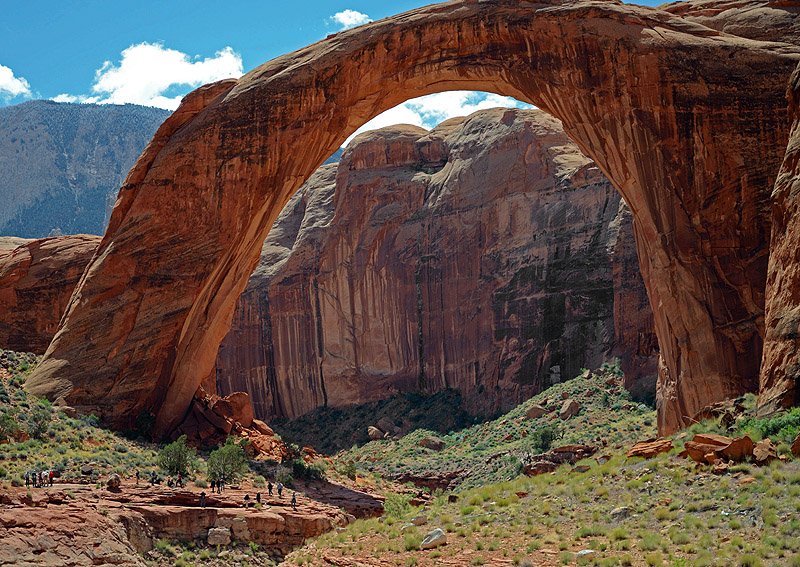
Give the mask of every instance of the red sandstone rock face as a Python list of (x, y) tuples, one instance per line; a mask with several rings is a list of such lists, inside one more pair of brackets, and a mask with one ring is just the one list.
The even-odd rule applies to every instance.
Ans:
[(784, 161), (776, 182), (772, 196), (773, 227), (767, 285), (766, 322), (766, 334), (760, 380), (759, 413), (765, 416), (779, 409), (800, 404), (800, 350), (797, 343), (800, 338), (800, 264), (798, 260), (800, 247), (800, 65), (792, 77), (789, 92), (790, 112), (793, 120), (791, 134)]
[(640, 338), (653, 336), (652, 314), (638, 269), (630, 215), (615, 188), (564, 133), (558, 121), (540, 111), (494, 109), (446, 122), (431, 132), (406, 125), (363, 134), (350, 143), (338, 166), (322, 166), (287, 205), (264, 243), (262, 260), (240, 300), (231, 331), (223, 343), (217, 363), (218, 390), (223, 392), (250, 391), (257, 414), (264, 418), (295, 417), (321, 405), (342, 406), (385, 398), (393, 393), (417, 390), (432, 392), (448, 387), (459, 389), (473, 411), (507, 410), (554, 382), (575, 377), (582, 367), (596, 367), (614, 352), (633, 362), (629, 383), (641, 382), (643, 360), (650, 359), (650, 388), (655, 391), (656, 348), (643, 352)]
[(800, 14), (800, 3), (796, 0), (689, 0), (669, 3), (663, 6), (664, 10), (680, 16), (685, 19), (725, 33), (756, 40), (785, 42), (800, 46), (800, 23), (797, 18)]
[(54, 334), (75, 287), (100, 242), (100, 236), (76, 235), (34, 240), (27, 240), (8, 237), (0, 237), (0, 347), (25, 352), (44, 353)]
[(187, 96), (180, 108), (164, 123), (127, 178), (103, 240), (43, 360), (25, 386), (34, 394), (58, 397), (117, 426), (131, 426), (144, 407), (156, 413), (156, 433), (166, 433), (181, 421), (197, 387), (213, 369), (219, 343), (228, 331), (237, 300), (260, 257), (261, 245), (281, 209), (310, 174), (363, 122), (410, 97), (453, 89), (484, 89), (530, 102), (563, 121), (565, 130), (621, 191), (633, 214), (638, 254), (653, 309), (661, 356), (659, 428), (664, 433), (681, 426), (695, 410), (720, 399), (756, 389), (762, 342), (765, 280), (770, 227), (769, 194), (788, 138), (784, 89), (800, 51), (789, 44), (761, 42), (727, 35), (661, 10), (607, 2), (571, 1), (533, 4), (516, 0), (472, 1), (434, 5), (344, 32), (258, 67), (240, 79), (204, 87)]

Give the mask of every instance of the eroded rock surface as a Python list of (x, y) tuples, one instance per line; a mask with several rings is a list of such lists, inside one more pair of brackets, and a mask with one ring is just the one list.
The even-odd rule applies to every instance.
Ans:
[(257, 416), (293, 418), (323, 404), (334, 407), (377, 400), (399, 392), (457, 388), (472, 410), (486, 413), (508, 409), (553, 383), (575, 377), (582, 367), (595, 367), (619, 352), (630, 383), (648, 379), (652, 397), (655, 391), (656, 348), (648, 300), (638, 269), (630, 215), (615, 188), (564, 133), (558, 121), (538, 110), (493, 109), (445, 122), (431, 132), (405, 125), (363, 134), (350, 143), (338, 166), (323, 165), (289, 202), (264, 243), (261, 262), (239, 302), (231, 330), (222, 345), (217, 363), (217, 387), (221, 392), (250, 391)]
[(800, 65), (793, 75), (789, 91), (789, 102), (792, 119), (792, 129), (784, 160), (772, 194), (772, 214), (773, 224), (767, 284), (766, 331), (763, 359), (760, 378), (759, 411), (763, 416), (772, 413), (779, 409), (800, 404), (800, 350), (797, 345), (800, 334), (800, 245)]
[(54, 340), (25, 386), (34, 394), (60, 398), (119, 427), (131, 426), (144, 407), (156, 413), (156, 433), (168, 433), (182, 418), (198, 386), (212, 371), (219, 344), (229, 328), (237, 300), (259, 260), (262, 243), (283, 206), (320, 164), (359, 126), (375, 115), (411, 97), (454, 89), (482, 89), (528, 101), (563, 121), (565, 130), (621, 191), (632, 212), (640, 264), (653, 308), (662, 363), (659, 367), (659, 428), (663, 434), (683, 425), (701, 406), (757, 388), (763, 332), (764, 295), (770, 226), (769, 196), (788, 138), (784, 89), (800, 55), (798, 47), (730, 36), (662, 10), (608, 2), (555, 1), (533, 4), (516, 0), (472, 1), (434, 5), (340, 33), (258, 67), (240, 79), (208, 85), (192, 93), (161, 127), (125, 181), (100, 248), (71, 301)]
[(44, 353), (54, 334), (74, 289), (100, 242), (100, 236), (76, 235), (33, 240), (28, 240), (9, 237), (0, 237), (0, 348), (25, 352)]

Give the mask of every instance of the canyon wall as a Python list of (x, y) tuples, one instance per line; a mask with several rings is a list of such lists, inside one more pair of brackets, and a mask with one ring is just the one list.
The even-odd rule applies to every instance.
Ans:
[(397, 126), (363, 134), (351, 142), (337, 166), (324, 164), (302, 187), (279, 216), (265, 242), (260, 263), (239, 301), (231, 329), (220, 349), (216, 366), (217, 386), (221, 392), (250, 391), (256, 414), (264, 418), (295, 417), (321, 405), (340, 406), (382, 399), (394, 393), (458, 388), (472, 411), (488, 413), (513, 406), (556, 381), (567, 380), (617, 354), (621, 355), (630, 387), (654, 398), (657, 350), (645, 287), (639, 275), (630, 213), (615, 188), (564, 133), (559, 121), (538, 110), (492, 109), (445, 122), (430, 132), (411, 126)]
[(10, 237), (0, 237), (0, 347), (7, 349), (25, 352), (44, 353), (54, 334), (75, 287), (100, 242), (100, 236), (75, 235), (33, 240)]
[(759, 411), (764, 416), (782, 408), (800, 405), (800, 290), (800, 65), (792, 76), (789, 91), (789, 107), (792, 120), (791, 135), (783, 163), (772, 194), (773, 227), (767, 285), (766, 319), (767, 327), (759, 393)]

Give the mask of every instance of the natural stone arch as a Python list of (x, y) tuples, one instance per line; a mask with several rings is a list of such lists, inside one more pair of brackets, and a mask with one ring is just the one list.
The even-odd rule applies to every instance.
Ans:
[(156, 434), (164, 434), (180, 422), (199, 383), (212, 371), (217, 348), (229, 326), (236, 300), (258, 260), (261, 244), (279, 211), (294, 191), (361, 123), (409, 98), (458, 88), (489, 91), (530, 102), (561, 119), (567, 132), (617, 186), (632, 209), (642, 271), (653, 305), (662, 356), (659, 423), (663, 432), (687, 423), (695, 411), (710, 401), (756, 389), (763, 332), (763, 295), (770, 227), (766, 200), (787, 139), (785, 87), (800, 51), (790, 46), (727, 36), (659, 10), (605, 2), (473, 1), (437, 4), (339, 34), (258, 67), (240, 79), (207, 86), (192, 93), (160, 129), (127, 178), (99, 250), (83, 276), (44, 359), (27, 383), (31, 392), (65, 400), (119, 427), (130, 426), (144, 408), (156, 412)]

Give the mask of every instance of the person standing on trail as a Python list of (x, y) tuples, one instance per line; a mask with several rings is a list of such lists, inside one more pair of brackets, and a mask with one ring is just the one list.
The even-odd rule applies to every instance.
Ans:
[(267, 487), (268, 489), (268, 493), (270, 497), (273, 495), (273, 486), (271, 482), (272, 481), (269, 481)]
[(279, 498), (283, 497), (282, 496), (282, 494), (283, 486), (281, 482), (278, 482), (277, 485), (277, 493)]
[(53, 470), (50, 470), (49, 473), (49, 486), (51, 487), (53, 486), (54, 478), (54, 474)]
[(183, 488), (182, 476), (181, 473), (178, 473), (177, 480), (176, 484), (182, 488)]
[(257, 492), (256, 496), (256, 500), (257, 504), (261, 504), (261, 497), (260, 492)]
[(27, 472), (26, 470), (25, 477), (25, 482), (26, 488), (28, 488), (30, 484), (30, 472)]
[(296, 496), (296, 492), (293, 492), (292, 496), (291, 503), (293, 510), (295, 510), (298, 508), (296, 507), (297, 501)]

